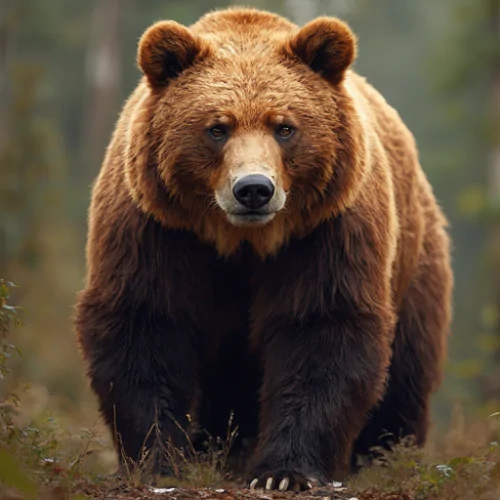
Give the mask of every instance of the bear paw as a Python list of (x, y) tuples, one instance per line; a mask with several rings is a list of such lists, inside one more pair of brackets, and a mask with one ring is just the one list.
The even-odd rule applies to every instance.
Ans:
[(308, 490), (314, 487), (326, 484), (326, 480), (322, 478), (320, 474), (304, 474), (289, 470), (274, 470), (252, 475), (253, 479), (250, 481), (249, 488), (252, 489), (263, 488), (267, 490), (274, 490), (285, 491), (289, 490), (302, 491)]

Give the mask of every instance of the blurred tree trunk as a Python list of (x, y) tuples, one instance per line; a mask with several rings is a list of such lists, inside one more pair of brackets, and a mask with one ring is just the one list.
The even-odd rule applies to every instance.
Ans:
[(117, 107), (121, 97), (120, 89), (121, 79), (121, 48), (120, 31), (122, 20), (123, 0), (95, 0), (93, 10), (86, 64), (86, 103), (82, 144), (82, 153), (83, 165), (80, 172), (80, 179), (86, 183), (92, 180), (99, 168), (117, 113)]
[[(489, 188), (488, 197), (494, 216), (492, 236), (493, 268), (495, 275), (495, 285), (497, 318), (500, 318), (500, 60), (498, 56), (498, 49), (500, 45), (500, 0), (488, 0), (490, 22), (493, 45), (497, 52), (491, 59), (491, 82), (490, 107), (492, 126), (492, 146), (489, 154), (488, 177)], [(483, 388), (486, 399), (500, 400), (500, 321), (497, 320), (496, 329), (498, 340), (493, 356), (493, 372), (486, 378)]]
[(0, 211), (2, 215), (0, 222), (0, 279), (8, 277), (8, 267), (9, 254), (11, 221), (6, 214), (12, 208), (8, 205), (9, 193), (9, 182), (12, 177), (12, 166), (7, 160), (8, 154), (6, 150), (9, 138), (9, 121), (11, 94), (12, 65), (16, 43), (14, 27), (17, 9), (13, 8), (13, 2), (6, 1), (0, 4)]
[[(6, 144), (7, 126), (8, 79), (11, 56), (11, 33), (8, 16), (8, 2), (0, 5), (0, 161), (4, 154), (4, 148)], [(0, 231), (0, 279), (7, 277), (5, 250), (6, 242), (4, 240), (6, 237), (3, 227)], [(0, 174), (3, 178), (5, 167), (0, 166)], [(3, 209), (3, 203), (0, 202), (0, 209)]]
[(15, 44), (15, 32), (13, 28), (15, 19), (15, 9), (12, 8), (12, 2), (6, 0), (0, 4), (0, 154), (5, 146), (7, 135), (7, 128), (6, 128), (9, 98), (9, 80), (11, 76), (11, 69)]
[[(490, 159), (489, 171), (490, 185), (490, 193), (491, 201), (496, 208), (500, 205), (500, 132), (498, 129), (500, 126), (500, 58), (493, 56), (492, 61), (491, 109), (493, 121), (493, 144)], [(490, 0), (491, 18), (491, 22), (494, 44), (498, 50), (500, 46), (500, 0)]]

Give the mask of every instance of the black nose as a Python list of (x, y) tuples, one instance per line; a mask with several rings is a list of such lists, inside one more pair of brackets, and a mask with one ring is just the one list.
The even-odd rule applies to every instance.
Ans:
[(241, 204), (250, 209), (257, 209), (262, 207), (268, 203), (274, 194), (274, 185), (270, 179), (263, 175), (253, 174), (244, 177), (237, 181), (233, 188), (233, 193), (235, 197)]

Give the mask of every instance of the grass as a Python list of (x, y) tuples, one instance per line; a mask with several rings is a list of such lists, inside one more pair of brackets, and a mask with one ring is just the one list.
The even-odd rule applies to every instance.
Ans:
[[(123, 479), (129, 486), (138, 487), (145, 482), (149, 482), (159, 487), (170, 487), (185, 488), (195, 485), (201, 488), (207, 488), (221, 486), (225, 481), (226, 477), (225, 473), (230, 451), (237, 436), (237, 428), (233, 428), (233, 415), (231, 414), (229, 419), (225, 438), (215, 437), (206, 432), (202, 451), (196, 450), (190, 435), (178, 424), (179, 428), (186, 438), (187, 448), (183, 449), (177, 448), (169, 442), (163, 442), (157, 422), (153, 425), (145, 439), (146, 442), (152, 434), (156, 437), (152, 449), (148, 450), (143, 446), (140, 460), (136, 463), (130, 460), (121, 449), (122, 467), (122, 473)], [(159, 458), (172, 470), (172, 477), (163, 477), (152, 475), (148, 472), (151, 468), (151, 460)]]
[[(197, 451), (186, 433), (188, 448), (180, 450), (158, 439), (152, 453), (145, 451), (137, 465), (126, 460), (118, 474), (116, 458), (108, 432), (99, 418), (89, 426), (88, 415), (96, 416), (79, 401), (72, 406), (48, 394), (44, 386), (20, 384), (17, 380), (10, 380), (11, 390), (4, 391), (0, 406), (0, 500), (38, 499), (47, 500), (81, 500), (89, 498), (119, 500), (171, 498), (181, 500), (192, 498), (221, 500), (284, 499), (294, 495), (290, 493), (251, 492), (232, 480), (226, 473), (229, 452), (238, 433), (231, 418), (224, 438), (207, 435), (203, 451)], [(350, 478), (343, 489), (322, 488), (302, 495), (304, 499), (345, 500), (355, 498), (362, 500), (500, 500), (500, 413), (494, 413), (490, 418), (468, 423), (458, 408), (446, 435), (433, 435), (425, 449), (415, 448), (409, 440), (399, 445), (391, 452), (380, 450), (379, 458), (368, 468)], [(21, 354), (9, 340), (12, 330), (22, 325), (20, 310), (8, 304), (14, 284), (0, 280), (0, 377), (4, 382), (13, 378), (9, 366), (13, 358)], [(159, 453), (172, 469), (174, 477), (164, 478), (149, 476), (149, 461)], [(158, 428), (155, 424), (150, 431), (158, 435)]]
[[(97, 471), (91, 465), (93, 455), (104, 449), (99, 435), (85, 429), (80, 436), (71, 437), (51, 418), (39, 427), (17, 427), (13, 421), (3, 430), (0, 451), (0, 495), (8, 488), (20, 493), (19, 498), (35, 498), (79, 500), (83, 498), (136, 499), (167, 498), (155, 493), (163, 488), (177, 488), (168, 492), (168, 498), (205, 498), (210, 490), (210, 498), (231, 493), (233, 499), (255, 498), (286, 498), (295, 494), (250, 492), (228, 482), (224, 473), (231, 440), (236, 435), (233, 429), (228, 440), (208, 438), (206, 451), (197, 454), (192, 449), (187, 452), (166, 446), (163, 450), (176, 471), (174, 479), (147, 478), (144, 474), (149, 456), (144, 454), (144, 462), (128, 467), (121, 476)], [(456, 427), (434, 444), (442, 451), (415, 448), (410, 442), (399, 444), (392, 452), (380, 451), (380, 458), (370, 467), (349, 479), (346, 490), (313, 492), (315, 497), (342, 499), (357, 498), (361, 500), (498, 500), (500, 496), (500, 447), (497, 441), (479, 442), (488, 433), (492, 438), (499, 435), (500, 424), (493, 416), (484, 426), (479, 436), (473, 437), (472, 433), (477, 425), (465, 428), (465, 434), (458, 433)], [(467, 453), (456, 453), (464, 450), (464, 446), (470, 447)], [(305, 498), (313, 498), (312, 494), (303, 494)], [(158, 489), (150, 490), (151, 483)]]
[[(380, 491), (399, 495), (403, 498), (418, 500), (436, 499), (449, 500), (491, 500), (500, 499), (500, 445), (498, 441), (500, 424), (484, 422), (481, 434), (474, 437), (472, 427), (460, 434), (455, 427), (438, 442), (433, 451), (412, 446), (411, 441), (401, 443), (390, 452), (379, 450), (381, 455), (371, 467), (363, 471), (349, 481), (349, 486), (355, 491)], [(484, 438), (487, 433), (492, 441), (486, 442)], [(465, 450), (464, 445), (470, 448)]]

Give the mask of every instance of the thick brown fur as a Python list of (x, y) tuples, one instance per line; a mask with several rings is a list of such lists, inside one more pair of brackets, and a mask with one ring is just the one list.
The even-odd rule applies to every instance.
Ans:
[[(412, 434), (422, 445), (429, 426), (429, 398), (440, 382), (450, 318), (452, 280), (446, 222), (420, 166), (414, 139), (394, 109), (362, 78), (349, 68), (356, 55), (356, 39), (344, 22), (322, 17), (301, 28), (278, 16), (250, 9), (232, 9), (208, 14), (188, 29), (173, 22), (157, 23), (143, 35), (137, 60), (145, 75), (123, 109), (93, 192), (89, 220), (87, 284), (78, 297), (76, 329), (91, 383), (106, 421), (119, 435), (125, 453), (135, 460), (155, 420), (163, 437), (182, 447), (186, 440), (176, 423), (188, 428), (188, 413), (212, 434), (223, 434), (231, 409), (240, 428), (240, 444), (256, 441), (249, 476), (263, 485), (269, 477), (306, 487), (309, 476), (321, 482), (345, 475), (355, 454), (367, 454), (372, 446)], [(285, 207), (269, 222), (261, 227), (234, 226), (214, 200), (214, 192), (224, 185), (238, 161), (269, 162), (287, 197)], [(226, 145), (213, 144), (205, 130), (221, 120), (231, 133)], [(298, 130), (292, 140), (277, 144), (272, 127), (286, 119)], [(168, 474), (168, 469), (158, 456), (155, 464)]]

